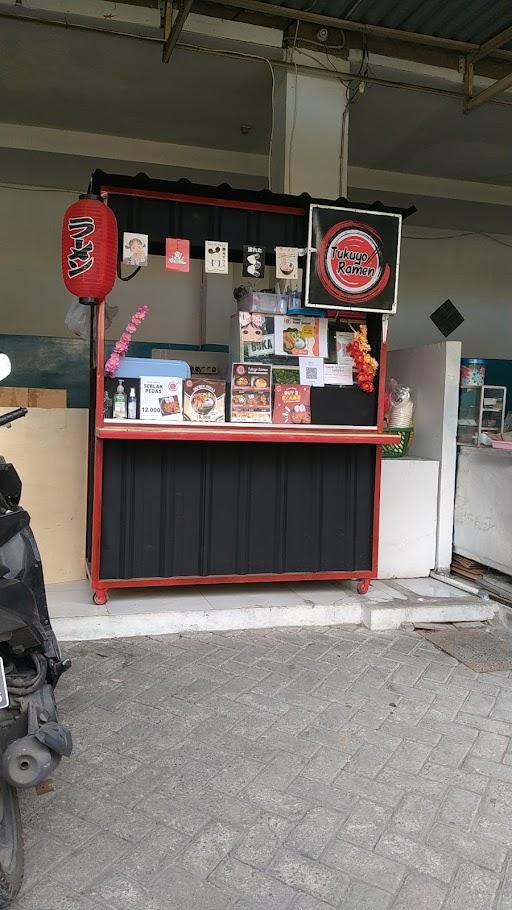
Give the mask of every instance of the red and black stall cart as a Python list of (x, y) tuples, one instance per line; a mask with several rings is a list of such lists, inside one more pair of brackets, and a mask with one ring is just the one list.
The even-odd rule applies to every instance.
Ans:
[(171, 184), (141, 175), (131, 178), (94, 172), (91, 191), (101, 196), (116, 216), (120, 238), (125, 231), (147, 233), (151, 255), (164, 255), (166, 237), (188, 237), (191, 257), (204, 258), (204, 242), (214, 237), (229, 242), (230, 261), (241, 261), (244, 244), (265, 246), (269, 266), (276, 247), (295, 247), (307, 251), (303, 294), (314, 316), (316, 305), (366, 322), (369, 342), (379, 364), (374, 390), (367, 393), (356, 385), (343, 389), (312, 389), (313, 424), (300, 426), (178, 423), (161, 427), (137, 421), (118, 423), (104, 420), (105, 301), (94, 307), (92, 320), (87, 559), (95, 603), (105, 603), (109, 588), (356, 578), (363, 593), (378, 571), (378, 536), (382, 445), (394, 440), (383, 433), (387, 319), (395, 311), (401, 219), (415, 210), (390, 209), (378, 204), (354, 208), (345, 199), (330, 201), (221, 187), (196, 186), (185, 179)]

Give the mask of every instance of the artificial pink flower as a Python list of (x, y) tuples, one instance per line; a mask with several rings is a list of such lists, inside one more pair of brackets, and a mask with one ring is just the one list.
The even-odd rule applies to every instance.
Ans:
[(120, 338), (116, 343), (113, 351), (105, 363), (105, 374), (111, 377), (114, 377), (119, 367), (121, 360), (126, 354), (133, 334), (149, 312), (149, 306), (143, 305), (135, 313), (126, 327)]

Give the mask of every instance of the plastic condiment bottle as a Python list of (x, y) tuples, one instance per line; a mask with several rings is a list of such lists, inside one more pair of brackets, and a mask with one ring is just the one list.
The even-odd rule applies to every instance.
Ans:
[(113, 417), (117, 419), (127, 419), (127, 397), (124, 388), (123, 381), (119, 380), (118, 386), (114, 396)]
[(135, 388), (131, 387), (130, 390), (128, 400), (128, 419), (136, 419), (137, 415), (137, 402)]

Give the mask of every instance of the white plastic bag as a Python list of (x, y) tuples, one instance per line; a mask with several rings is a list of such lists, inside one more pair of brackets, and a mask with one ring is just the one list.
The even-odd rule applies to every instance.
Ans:
[[(76, 336), (84, 340), (89, 340), (90, 336), (91, 317), (92, 307), (88, 305), (80, 304), (78, 300), (74, 300), (69, 307), (65, 320), (66, 327)], [(107, 303), (105, 310), (105, 329), (108, 330), (119, 310), (117, 306), (111, 305)]]
[(72, 300), (65, 319), (65, 326), (76, 336), (85, 340), (89, 340), (90, 336), (91, 314), (91, 307), (80, 303), (76, 300)]

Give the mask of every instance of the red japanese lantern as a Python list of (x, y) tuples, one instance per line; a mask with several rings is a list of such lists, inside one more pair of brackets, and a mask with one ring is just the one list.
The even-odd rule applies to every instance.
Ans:
[(112, 211), (98, 196), (91, 194), (84, 194), (66, 210), (62, 230), (62, 271), (64, 282), (70, 293), (79, 298), (80, 303), (92, 305), (96, 304), (107, 296), (114, 286), (117, 268), (118, 235), (116, 219)]

